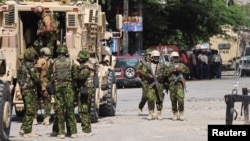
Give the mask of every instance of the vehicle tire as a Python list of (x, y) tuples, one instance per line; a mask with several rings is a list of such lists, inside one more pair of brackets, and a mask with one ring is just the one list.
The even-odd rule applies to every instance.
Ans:
[(91, 123), (95, 123), (98, 122), (99, 116), (99, 109), (97, 105), (99, 105), (99, 103), (97, 99), (99, 98), (97, 98), (98, 94), (98, 88), (96, 88), (94, 94), (92, 94), (91, 101), (90, 111), (91, 119)]
[(99, 83), (100, 82), (95, 82), (99, 80), (98, 79), (97, 75), (95, 75), (95, 80), (94, 78), (95, 83), (94, 81), (95, 87), (93, 88), (95, 88), (94, 92), (91, 96), (90, 112), (91, 118), (91, 123), (95, 123), (98, 122), (99, 116), (99, 89), (98, 85), (99, 87)]
[(12, 107), (12, 103), (11, 98), (10, 88), (8, 84), (3, 82), (4, 81), (0, 80), (0, 140), (6, 141), (7, 140), (8, 140), (10, 132), (11, 124)]
[(101, 105), (100, 108), (100, 115), (103, 116), (115, 116), (116, 109), (117, 97), (117, 92), (116, 83), (113, 81), (115, 81), (114, 76), (114, 71), (110, 70), (108, 76), (108, 85), (107, 94), (105, 98), (106, 98), (106, 104)]
[(116, 84), (117, 80), (116, 78), (115, 71), (113, 70), (108, 70), (112, 72), (113, 85), (114, 84)]
[(132, 79), (136, 77), (136, 69), (133, 67), (130, 66), (124, 69), (126, 70), (124, 70), (125, 72), (124, 71), (125, 78), (130, 79)]

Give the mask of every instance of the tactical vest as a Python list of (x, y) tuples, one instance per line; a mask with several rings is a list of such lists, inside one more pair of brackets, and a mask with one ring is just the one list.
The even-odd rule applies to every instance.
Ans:
[[(182, 73), (178, 73), (173, 73), (169, 78), (169, 79), (171, 82), (175, 82), (178, 78), (179, 75), (180, 77), (180, 74), (182, 75)], [(177, 66), (181, 68), (182, 70), (182, 63), (176, 63), (172, 62), (171, 64), (170, 62), (170, 69), (175, 68), (175, 66)], [(183, 65), (184, 65), (184, 64), (183, 63)]]
[(63, 57), (56, 59), (53, 65), (53, 74), (54, 80), (59, 81), (71, 81), (72, 79), (71, 71), (73, 60), (69, 58)]
[[(153, 66), (153, 63), (151, 63), (151, 68), (157, 77), (157, 79), (159, 83), (163, 83), (165, 78), (164, 77), (164, 70), (166, 66), (166, 64), (160, 62), (160, 64), (159, 62), (156, 66)], [(154, 68), (152, 67), (156, 67)]]
[[(81, 69), (79, 73), (79, 79), (82, 79), (87, 76), (84, 75), (88, 75), (85, 82), (85, 86), (90, 87), (94, 87), (94, 71), (90, 69), (88, 69), (89, 73), (88, 71), (87, 73), (85, 69)], [(89, 63), (85, 63), (83, 66), (86, 64), (91, 65)]]

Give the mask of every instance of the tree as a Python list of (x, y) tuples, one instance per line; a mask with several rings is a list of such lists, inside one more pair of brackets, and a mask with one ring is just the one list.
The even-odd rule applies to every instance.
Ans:
[(246, 25), (246, 22), (244, 18), (245, 13), (240, 6), (236, 5), (232, 5), (230, 6), (226, 5), (224, 0), (165, 0), (165, 4), (160, 4), (155, 0), (149, 0), (143, 3), (143, 18), (144, 28), (143, 32), (144, 46), (156, 45), (161, 44), (175, 44), (183, 48), (196, 44), (199, 42), (204, 42), (208, 41), (211, 36), (218, 34), (223, 34), (221, 27), (223, 25), (228, 24), (233, 26)]
[[(151, 45), (170, 44), (176, 44), (182, 48), (186, 48), (194, 45), (201, 42), (205, 42), (209, 41), (209, 38), (217, 34), (223, 34), (223, 31), (221, 30), (221, 26), (226, 24), (234, 26), (236, 30), (239, 26), (250, 26), (249, 22), (250, 16), (246, 16), (250, 13), (248, 12), (249, 6), (241, 6), (232, 0), (166, 0), (145, 0), (142, 2), (143, 24), (143, 39), (144, 49)], [(115, 16), (117, 12), (117, 7), (123, 8), (123, 0), (99, 0), (99, 2), (106, 13), (107, 19), (111, 29), (116, 30), (115, 23), (116, 23)], [(132, 1), (139, 1), (137, 0), (129, 0)]]

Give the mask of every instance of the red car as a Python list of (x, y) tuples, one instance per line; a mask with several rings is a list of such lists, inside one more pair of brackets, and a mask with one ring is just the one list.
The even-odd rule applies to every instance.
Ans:
[(130, 87), (140, 87), (141, 85), (141, 80), (137, 74), (136, 73), (136, 68), (138, 65), (140, 61), (143, 57), (139, 55), (125, 55), (121, 56), (116, 56), (116, 59), (115, 72), (117, 83), (116, 81), (117, 87), (121, 88)]

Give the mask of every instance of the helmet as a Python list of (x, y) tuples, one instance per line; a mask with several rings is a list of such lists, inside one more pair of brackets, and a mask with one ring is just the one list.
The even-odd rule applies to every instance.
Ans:
[(38, 58), (38, 55), (34, 48), (29, 47), (31, 48), (27, 48), (24, 53), (23, 58), (24, 56), (24, 60), (26, 60), (33, 61), (33, 60)]
[(151, 57), (159, 57), (160, 56), (160, 52), (157, 50), (153, 50), (151, 53)]
[(175, 57), (179, 57), (179, 53), (175, 51), (174, 51), (170, 54), (170, 58)]
[(103, 59), (103, 61), (111, 62), (110, 61), (110, 56), (106, 55), (105, 56)]
[(146, 49), (145, 53), (146, 55), (150, 55), (151, 54), (151, 50), (150, 49)]
[(67, 54), (68, 52), (67, 46), (65, 45), (58, 45), (56, 52), (59, 54)]
[(87, 59), (91, 56), (90, 55), (89, 51), (85, 50), (81, 50), (78, 54), (78, 57), (81, 59)]
[(44, 10), (45, 9), (41, 6), (36, 6), (34, 10), (35, 13), (42, 13)]
[(40, 53), (46, 55), (46, 56), (50, 56), (51, 54), (51, 52), (49, 48), (47, 47), (42, 48), (40, 49)]
[(40, 41), (36, 40), (35, 41), (33, 44), (33, 46), (38, 47), (39, 46), (39, 42)]

